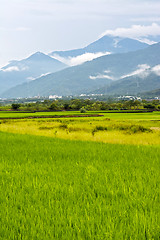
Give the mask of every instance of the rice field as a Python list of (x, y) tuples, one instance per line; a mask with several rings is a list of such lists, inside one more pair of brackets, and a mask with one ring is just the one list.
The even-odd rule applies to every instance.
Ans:
[(1, 171), (1, 209), (0, 213), (1, 225), (0, 233), (1, 239), (143, 239), (159, 239), (160, 229), (160, 207), (159, 202), (160, 190), (159, 186), (160, 182), (159, 173), (160, 148), (153, 146), (141, 146), (119, 145), (77, 141), (72, 141), (33, 136), (29, 136), (5, 133), (0, 133)]
[(153, 120), (160, 120), (160, 111), (149, 112), (143, 113), (130, 113), (120, 112), (120, 113), (117, 111), (111, 112), (113, 111), (108, 112), (102, 111), (88, 111), (85, 113), (81, 113), (78, 111), (70, 111), (44, 112), (29, 112), (11, 111), (0, 111), (0, 119), (11, 118), (21, 118), (34, 117), (38, 117), (42, 116), (44, 117), (54, 116), (73, 115), (77, 116), (82, 115), (92, 115), (94, 114), (99, 115), (97, 114), (113, 119), (123, 119), (127, 120), (131, 119), (144, 120), (142, 119)]
[(43, 240), (58, 239), (65, 240), (82, 239), (98, 240), (109, 239), (132, 240), (160, 239), (160, 139), (160, 116), (158, 112), (154, 113), (137, 114), (103, 113), (104, 117), (94, 117), (49, 119), (4, 119), (0, 120), (0, 219), (0, 239), (4, 240), (17, 239), (34, 239)]
[[(79, 115), (84, 117), (75, 117), (74, 113), (78, 116), (78, 112), (74, 112), (68, 116), (66, 111), (65, 114), (69, 117), (50, 118), (46, 118), (26, 119), (7, 119), (9, 115), (13, 116), (12, 113), (6, 113), (6, 119), (5, 118), (5, 113), (1, 113), (1, 117), (3, 114), (3, 119), (0, 120), (0, 131), (16, 133), (25, 134), (44, 136), (73, 140), (92, 141), (108, 143), (133, 144), (140, 145), (160, 144), (160, 112), (146, 113), (107, 113), (89, 112), (87, 116), (92, 116), (90, 117)], [(46, 113), (50, 116), (55, 116), (55, 113)], [(92, 117), (93, 115), (97, 115), (97, 117)], [(59, 114), (63, 114), (60, 111)], [(40, 113), (37, 113), (37, 117)], [(20, 113), (22, 115), (25, 113)]]
[(73, 111), (69, 112), (65, 111), (49, 112), (31, 112), (9, 111), (0, 111), (0, 119), (4, 119), (25, 118), (39, 118), (43, 117), (44, 118), (49, 117), (47, 118), (54, 117), (52, 118), (59, 117), (64, 117), (69, 115), (74, 116), (85, 116), (94, 114), (94, 112), (81, 113), (78, 111)]

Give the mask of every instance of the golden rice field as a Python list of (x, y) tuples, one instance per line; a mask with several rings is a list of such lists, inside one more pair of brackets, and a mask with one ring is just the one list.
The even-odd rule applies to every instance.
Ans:
[(116, 113), (103, 113), (104, 116), (100, 117), (82, 117), (58, 118), (25, 119), (13, 119), (1, 120), (0, 131), (15, 133), (36, 135), (41, 136), (46, 136), (55, 138), (59, 138), (73, 140), (95, 141), (99, 142), (110, 143), (147, 145), (156, 144), (160, 144), (160, 116), (159, 112), (155, 113), (143, 113), (138, 114)]

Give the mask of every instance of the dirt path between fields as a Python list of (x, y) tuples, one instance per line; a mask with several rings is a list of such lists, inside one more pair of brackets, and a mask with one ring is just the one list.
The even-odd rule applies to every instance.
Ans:
[(18, 117), (12, 117), (4, 118), (0, 118), (0, 120), (6, 120), (21, 119), (31, 119), (46, 118), (68, 118), (83, 117), (102, 117), (105, 115), (99, 115), (95, 114), (97, 115), (61, 115), (45, 116), (34, 116)]

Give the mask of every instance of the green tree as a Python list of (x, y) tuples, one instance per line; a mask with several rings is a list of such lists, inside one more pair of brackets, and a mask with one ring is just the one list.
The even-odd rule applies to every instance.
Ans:
[(50, 105), (49, 109), (53, 111), (59, 110), (58, 109), (58, 107), (56, 103), (54, 102)]
[(21, 105), (18, 103), (13, 103), (12, 106), (13, 111), (14, 110), (18, 110), (19, 109)]

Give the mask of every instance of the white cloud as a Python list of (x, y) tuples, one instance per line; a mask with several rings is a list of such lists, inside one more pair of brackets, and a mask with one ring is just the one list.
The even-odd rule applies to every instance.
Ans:
[(24, 71), (29, 69), (29, 67), (27, 66), (21, 66), (20, 68), (19, 66), (19, 71)]
[(83, 63), (88, 61), (92, 61), (92, 60), (102, 56), (112, 54), (109, 52), (99, 52), (95, 53), (87, 53), (74, 57), (69, 57), (65, 58), (58, 55), (57, 54), (52, 56), (54, 58), (70, 66), (75, 66)]
[(4, 69), (1, 69), (1, 71), (6, 72), (19, 71), (20, 71), (18, 67), (16, 66), (12, 66)]
[(16, 72), (28, 70), (28, 66), (12, 66), (5, 68), (1, 68), (0, 71), (7, 72), (9, 72), (18, 71)]
[(27, 80), (32, 81), (36, 79), (35, 77), (30, 77), (26, 78)]
[(105, 70), (104, 73), (110, 73), (112, 71), (108, 70)]
[[(151, 68), (149, 65), (145, 64), (142, 64), (138, 65), (136, 70), (132, 72), (127, 74), (120, 77), (120, 79), (123, 79), (128, 77), (137, 76), (141, 78), (145, 78), (149, 76), (152, 73), (157, 74), (155, 75), (160, 76), (160, 64), (155, 66)], [(95, 76), (89, 76), (89, 78), (93, 80), (99, 79), (103, 79), (107, 78), (106, 79), (116, 80), (118, 79), (112, 76), (110, 76), (106, 74), (98, 74)], [(109, 70), (105, 70), (104, 73), (110, 73), (110, 71)]]
[(47, 73), (42, 74), (38, 77), (36, 78), (39, 78), (45, 76), (49, 74), (51, 74), (51, 72), (47, 72)]
[(140, 77), (140, 78), (144, 78), (148, 76), (150, 73), (149, 69), (150, 71), (150, 66), (146, 64), (142, 64), (137, 66), (138, 67), (137, 70), (134, 71), (128, 74), (121, 76), (120, 79), (122, 79), (128, 77), (135, 76), (136, 75)]
[(156, 75), (160, 76), (160, 65), (156, 65), (156, 66), (152, 68), (152, 73), (153, 71)]
[(90, 76), (88, 77), (92, 80), (101, 79), (108, 79), (113, 80), (115, 79), (111, 76), (102, 74), (99, 74), (95, 76)]
[(48, 73), (41, 74), (41, 75), (36, 77), (32, 77), (32, 76), (27, 78), (27, 80), (32, 81), (36, 79), (47, 75), (51, 73), (52, 72), (46, 72)]
[(140, 77), (141, 78), (145, 78), (151, 74), (152, 73), (157, 74), (155, 75), (160, 76), (160, 64), (155, 66), (151, 68), (149, 65), (145, 64), (141, 64), (140, 66), (139, 64), (137, 70), (134, 71), (128, 74), (121, 76), (120, 80), (121, 79), (125, 79), (123, 78), (134, 76), (136, 75)]
[(136, 40), (140, 40), (138, 41), (151, 45), (157, 43), (157, 42), (150, 40), (146, 38), (139, 38)]
[(122, 37), (136, 38), (145, 37), (150, 36), (148, 35), (156, 36), (160, 35), (160, 25), (159, 25), (156, 23), (152, 23), (152, 24), (147, 26), (143, 25), (133, 25), (129, 28), (118, 28), (114, 30), (108, 30), (104, 32), (101, 36), (108, 35)]

